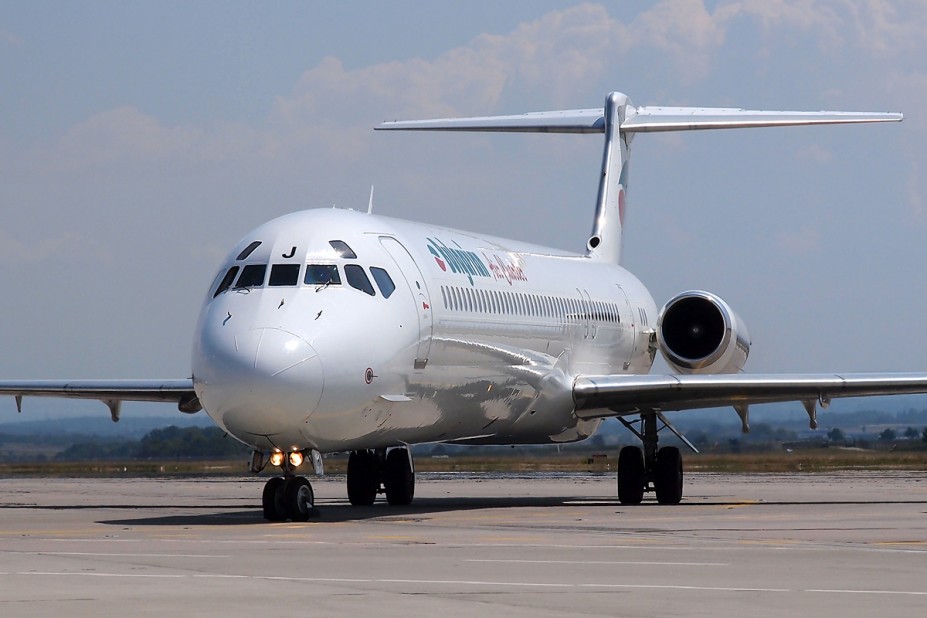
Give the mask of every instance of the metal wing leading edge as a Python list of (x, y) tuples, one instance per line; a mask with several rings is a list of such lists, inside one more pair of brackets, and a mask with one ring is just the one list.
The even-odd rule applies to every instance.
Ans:
[(201, 406), (193, 387), (193, 379), (181, 379), (179, 380), (86, 380), (64, 381), (41, 380), (19, 381), (0, 381), (0, 395), (9, 395), (15, 397), (17, 408), (21, 412), (23, 397), (47, 397), (96, 400), (103, 402), (109, 409), (114, 422), (118, 421), (122, 401), (159, 402), (175, 402), (182, 413), (194, 413), (200, 410)]
[(825, 407), (834, 398), (927, 393), (927, 373), (880, 373), (875, 374), (759, 374), (691, 375), (584, 375), (574, 378), (573, 394), (577, 416), (583, 419), (630, 415), (640, 413), (689, 410), (727, 406), (735, 407), (748, 431), (747, 408), (753, 404), (798, 401), (802, 403), (811, 418), (812, 426), (816, 425), (815, 411), (818, 403)]

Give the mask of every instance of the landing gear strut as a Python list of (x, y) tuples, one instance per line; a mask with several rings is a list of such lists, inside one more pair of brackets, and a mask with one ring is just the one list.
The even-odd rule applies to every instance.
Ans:
[(356, 506), (368, 506), (373, 504), (378, 493), (385, 493), (390, 505), (409, 505), (414, 498), (415, 478), (410, 451), (405, 447), (391, 449), (387, 454), (386, 449), (352, 451), (349, 455), (347, 477), (347, 490), (349, 502)]
[(639, 431), (632, 423), (619, 416), (620, 421), (642, 441), (644, 447), (624, 446), (619, 453), (617, 479), (619, 501), (625, 505), (640, 504), (646, 491), (654, 491), (659, 504), (678, 504), (682, 499), (684, 479), (681, 453), (677, 447), (670, 446), (658, 448), (658, 420), (696, 452), (695, 447), (670, 425), (660, 412), (655, 411), (641, 414)]

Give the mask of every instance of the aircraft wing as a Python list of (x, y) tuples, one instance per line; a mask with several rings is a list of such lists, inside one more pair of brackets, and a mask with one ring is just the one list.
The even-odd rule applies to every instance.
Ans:
[(793, 401), (801, 401), (814, 422), (814, 412), (818, 403), (825, 407), (832, 398), (927, 393), (927, 373), (882, 373), (878, 374), (736, 374), (710, 375), (593, 375), (577, 376), (574, 381), (573, 392), (577, 416), (584, 419), (618, 416), (654, 411), (675, 411), (727, 406), (733, 406), (741, 416), (746, 427), (747, 406), (754, 404)]
[(0, 381), (0, 395), (10, 395), (16, 398), (17, 409), (21, 411), (23, 397), (29, 396), (99, 400), (109, 408), (114, 422), (118, 421), (120, 406), (123, 401), (166, 402), (176, 402), (181, 412), (192, 413), (199, 411), (201, 407), (193, 387), (193, 379), (180, 379), (178, 380), (86, 380), (64, 381), (41, 380), (21, 381)]

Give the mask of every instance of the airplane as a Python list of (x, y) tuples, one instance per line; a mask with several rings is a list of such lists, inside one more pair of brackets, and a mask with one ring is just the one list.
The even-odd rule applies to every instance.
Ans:
[[(835, 398), (927, 392), (927, 373), (839, 374), (744, 374), (752, 340), (744, 322), (722, 298), (703, 290), (683, 291), (658, 308), (644, 284), (621, 266), (630, 145), (637, 134), (650, 132), (902, 121), (902, 114), (884, 113), (754, 111), (741, 109), (634, 106), (626, 95), (613, 91), (600, 108), (486, 117), (384, 122), (377, 130), (522, 132), (604, 134), (604, 149), (592, 230), (583, 252), (573, 253), (511, 240), (372, 214), (372, 197), (367, 212), (322, 208), (283, 215), (247, 233), (229, 253), (208, 290), (195, 330), (191, 379), (170, 380), (1, 381), (0, 393), (14, 396), (19, 412), (26, 395), (101, 400), (117, 422), (123, 401), (171, 401), (185, 414), (204, 410), (225, 432), (253, 448), (250, 469), (256, 474), (270, 465), (282, 473), (267, 480), (262, 493), (263, 516), (269, 521), (305, 521), (315, 513), (312, 483), (298, 471), (308, 458), (316, 474), (323, 471), (322, 454), (348, 452), (347, 495), (352, 505), (371, 505), (382, 492), (390, 505), (408, 505), (414, 500), (415, 476), (411, 445), (426, 443), (498, 445), (570, 443), (591, 437), (605, 418), (615, 417), (633, 431), (643, 446), (624, 446), (618, 454), (617, 495), (623, 505), (639, 504), (649, 491), (664, 505), (682, 500), (684, 475), (680, 448), (659, 445), (659, 434), (665, 427), (694, 449), (665, 416), (665, 412), (733, 406), (747, 432), (751, 404), (800, 401), (815, 428), (817, 407)], [(650, 375), (658, 351), (674, 373)]]

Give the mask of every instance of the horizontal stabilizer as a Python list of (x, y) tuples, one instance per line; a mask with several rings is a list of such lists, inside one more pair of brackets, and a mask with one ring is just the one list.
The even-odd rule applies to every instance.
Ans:
[(903, 115), (898, 113), (852, 112), (840, 112), (824, 111), (818, 112), (764, 111), (720, 108), (654, 107), (642, 107), (636, 109), (636, 113), (628, 116), (620, 128), (623, 132), (649, 132), (762, 127), (885, 122), (897, 122), (903, 120)]
[[(898, 122), (904, 118), (900, 113), (853, 112), (823, 112), (767, 111), (721, 108), (673, 107), (634, 107), (629, 104), (619, 130), (625, 133), (812, 125), (884, 122)], [(605, 117), (603, 108), (540, 112), (516, 115), (384, 122), (376, 130), (412, 130), (490, 132), (590, 133), (603, 133), (605, 129)]]
[(416, 130), (492, 132), (538, 132), (561, 133), (604, 133), (604, 113), (602, 108), (591, 109), (538, 112), (515, 115), (406, 121), (396, 121), (384, 122), (374, 130)]

